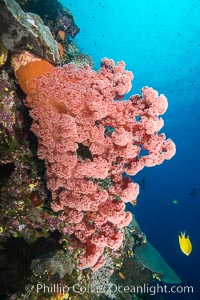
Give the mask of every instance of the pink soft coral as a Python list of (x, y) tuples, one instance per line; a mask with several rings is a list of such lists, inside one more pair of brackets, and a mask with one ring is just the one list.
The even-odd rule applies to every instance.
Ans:
[[(127, 101), (119, 101), (131, 88), (132, 73), (124, 70), (125, 64), (121, 62), (115, 65), (114, 61), (105, 58), (99, 71), (91, 70), (88, 65), (78, 69), (73, 63), (55, 69), (28, 86), (34, 88), (31, 95), (26, 99), (26, 104), (31, 109), (30, 113), (33, 119), (32, 130), (38, 138), (38, 156), (45, 160), (47, 181), (48, 187), (52, 194), (52, 210), (62, 212), (59, 216), (64, 225), (63, 232), (71, 237), (73, 243), (80, 246), (85, 251), (80, 255), (79, 268), (91, 268), (96, 269), (104, 264), (103, 254), (106, 246), (116, 251), (121, 245), (124, 237), (121, 228), (128, 225), (131, 220), (131, 213), (125, 211), (125, 203), (129, 201), (135, 201), (139, 192), (139, 185), (121, 177), (123, 172), (130, 175), (134, 175), (146, 166), (154, 166), (161, 163), (166, 159), (170, 159), (175, 153), (175, 145), (170, 139), (166, 140), (164, 133), (159, 136), (158, 132), (163, 125), (163, 120), (158, 116), (164, 113), (167, 108), (167, 100), (163, 95), (159, 96), (157, 92), (150, 88), (146, 87), (142, 89), (142, 96), (134, 95)], [(140, 155), (142, 148), (148, 152), (145, 156)], [(111, 183), (106, 187), (106, 181)]]

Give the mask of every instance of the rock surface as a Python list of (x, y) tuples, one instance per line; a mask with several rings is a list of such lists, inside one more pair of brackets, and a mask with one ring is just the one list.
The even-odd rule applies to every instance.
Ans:
[(45, 26), (42, 20), (38, 15), (31, 13), (25, 13), (17, 3), (13, 0), (2, 0), (0, 3), (0, 40), (3, 45), (7, 49), (12, 53), (22, 50), (30, 50), (37, 55), (47, 60), (52, 63), (56, 64), (60, 64), (60, 55), (58, 49), (57, 43), (53, 37), (49, 28)]

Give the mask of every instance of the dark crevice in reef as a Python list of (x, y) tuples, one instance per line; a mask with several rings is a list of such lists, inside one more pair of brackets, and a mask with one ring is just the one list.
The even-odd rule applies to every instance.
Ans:
[(83, 145), (84, 144), (78, 143), (78, 147), (77, 152), (76, 150), (78, 156), (82, 158), (84, 160), (88, 158), (88, 160), (89, 158), (92, 162), (93, 160), (92, 154), (88, 147)]
[(13, 172), (15, 168), (15, 167), (14, 163), (6, 163), (8, 164), (4, 164), (0, 165), (0, 187), (2, 187), (7, 181)]
[(38, 238), (36, 242), (31, 244), (27, 243), (24, 239), (20, 238), (16, 238), (12, 237), (8, 238), (6, 242), (0, 244), (0, 299), (7, 299), (6, 296), (10, 293), (14, 293), (18, 291), (24, 292), (24, 286), (29, 283), (30, 283), (29, 279), (32, 273), (30, 266), (33, 259), (42, 255), (48, 256), (51, 251), (55, 251), (61, 247), (59, 244), (60, 236), (60, 232), (56, 231), (51, 233), (50, 237), (46, 238)]

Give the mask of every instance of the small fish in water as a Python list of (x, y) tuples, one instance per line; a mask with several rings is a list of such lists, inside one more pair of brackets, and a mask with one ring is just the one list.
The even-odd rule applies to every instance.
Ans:
[(130, 201), (130, 204), (134, 206), (136, 205), (137, 199), (133, 199), (135, 200)]
[(161, 280), (160, 276), (156, 273), (153, 273), (153, 278), (159, 281), (161, 281)]
[(178, 235), (179, 244), (181, 251), (187, 256), (189, 256), (192, 251), (192, 246), (189, 236), (186, 237), (186, 233), (185, 232), (181, 232), (179, 236)]
[(196, 185), (194, 189), (189, 193), (190, 196), (195, 197), (197, 194), (199, 187), (199, 185)]
[(58, 36), (63, 42), (65, 39), (65, 32), (60, 30), (59, 32), (58, 30)]
[(178, 204), (178, 200), (174, 199), (172, 201), (173, 204), (177, 205)]
[(125, 280), (126, 278), (126, 276), (121, 272), (118, 273), (118, 274), (121, 279)]
[(196, 188), (192, 190), (189, 194), (191, 196), (195, 197), (196, 195), (196, 191), (197, 193), (196, 189)]

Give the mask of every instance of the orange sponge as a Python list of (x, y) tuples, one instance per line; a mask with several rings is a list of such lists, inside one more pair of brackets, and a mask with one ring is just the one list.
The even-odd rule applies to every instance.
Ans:
[(55, 67), (45, 60), (39, 58), (33, 54), (29, 52), (25, 51), (23, 51), (18, 54), (15, 54), (12, 58), (12, 66), (14, 70), (15, 74), (16, 77), (21, 88), (24, 92), (24, 93), (28, 95), (32, 93), (34, 93), (34, 89), (36, 88), (35, 82), (37, 81), (39, 77), (51, 71)]

